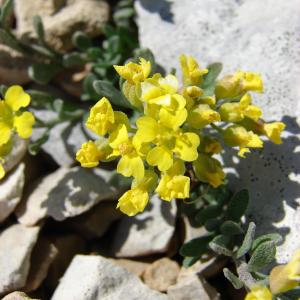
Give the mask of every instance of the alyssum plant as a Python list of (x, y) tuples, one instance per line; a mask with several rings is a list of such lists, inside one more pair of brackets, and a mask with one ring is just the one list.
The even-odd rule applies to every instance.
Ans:
[[(191, 189), (200, 182), (207, 183), (216, 188), (223, 183), (225, 175), (220, 162), (213, 155), (221, 152), (223, 143), (230, 147), (237, 147), (239, 156), (244, 157), (253, 148), (263, 148), (263, 142), (260, 136), (264, 135), (277, 144), (281, 143), (280, 135), (285, 126), (282, 122), (266, 123), (261, 119), (262, 113), (260, 108), (252, 104), (251, 92), (262, 93), (263, 84), (259, 74), (239, 71), (220, 80), (216, 80), (221, 70), (220, 64), (212, 64), (206, 69), (201, 69), (193, 57), (181, 55), (181, 64), (184, 85), (179, 85), (177, 78), (171, 74), (164, 76), (160, 73), (151, 74), (151, 63), (142, 57), (138, 63), (130, 62), (123, 66), (114, 66), (121, 79), (121, 87), (122, 93), (119, 100), (123, 105), (135, 110), (134, 118), (129, 119), (124, 112), (114, 110), (109, 99), (104, 97), (92, 107), (86, 123), (87, 128), (100, 137), (98, 140), (83, 144), (76, 157), (83, 167), (96, 167), (100, 162), (105, 162), (118, 159), (117, 172), (126, 177), (133, 177), (131, 188), (119, 199), (117, 207), (124, 213), (131, 216), (143, 211), (149, 200), (149, 194), (156, 192), (162, 200), (182, 199), (189, 198)], [(205, 129), (210, 128), (213, 132)]]

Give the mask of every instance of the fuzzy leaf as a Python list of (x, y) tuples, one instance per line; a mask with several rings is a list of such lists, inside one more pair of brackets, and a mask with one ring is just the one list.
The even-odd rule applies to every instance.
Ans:
[(75, 66), (82, 65), (86, 62), (85, 61), (82, 57), (82, 54), (78, 52), (71, 52), (73, 53), (68, 53), (64, 55), (63, 56), (63, 65), (66, 67), (70, 67)]
[(187, 242), (183, 245), (182, 246), (179, 251), (182, 256), (196, 257), (197, 256), (199, 257), (208, 250), (208, 243), (212, 240), (213, 236), (211, 235), (207, 235), (205, 236), (193, 239)]
[(236, 235), (243, 234), (244, 232), (240, 225), (238, 223), (228, 220), (230, 221), (226, 221), (221, 225), (220, 229), (223, 234), (231, 236), (232, 235)]
[(243, 256), (247, 253), (248, 253), (252, 246), (253, 241), (255, 233), (256, 226), (255, 225), (253, 222), (251, 222), (248, 227), (247, 231), (241, 246), (238, 250), (236, 255), (237, 259), (242, 257)]
[(249, 194), (248, 190), (244, 189), (234, 195), (228, 204), (227, 213), (228, 218), (233, 221), (239, 221), (240, 219), (245, 213), (247, 209), (249, 201)]
[(11, 36), (8, 32), (1, 28), (0, 29), (0, 44), (3, 44), (12, 48), (17, 51), (22, 53), (22, 49), (17, 41), (18, 40), (15, 40), (13, 36)]
[(218, 235), (209, 243), (209, 247), (215, 252), (220, 255), (231, 256), (232, 256), (232, 252), (231, 250), (227, 248), (230, 241), (230, 239), (228, 236), (222, 235)]
[(225, 278), (229, 280), (235, 289), (240, 289), (244, 286), (242, 281), (228, 269), (226, 268), (223, 269), (223, 273), (225, 277)]
[(6, 0), (2, 5), (1, 7), (0, 22), (4, 27), (6, 26), (6, 22), (9, 15), (12, 12), (13, 8), (13, 0)]
[(195, 219), (198, 223), (199, 225), (203, 225), (207, 220), (218, 217), (221, 213), (223, 208), (217, 205), (211, 205), (207, 207), (200, 210), (200, 212), (196, 214)]
[(45, 34), (44, 33), (44, 28), (41, 17), (39, 15), (35, 15), (33, 18), (33, 26), (38, 37), (40, 41), (44, 41)]
[(207, 231), (212, 232), (217, 231), (219, 228), (222, 222), (221, 220), (216, 218), (211, 218), (213, 219), (209, 219), (205, 222), (204, 226)]
[(72, 37), (72, 41), (73, 43), (79, 50), (84, 51), (88, 49), (88, 48), (92, 46), (92, 42), (91, 40), (84, 32), (80, 31), (76, 31), (73, 35)]
[(112, 83), (105, 81), (98, 80), (93, 83), (93, 86), (98, 95), (106, 97), (111, 101), (114, 105), (123, 107), (125, 108), (129, 108), (133, 109), (133, 108), (120, 91), (119, 91), (114, 87)]
[(194, 264), (199, 260), (199, 257), (184, 257), (183, 262), (183, 264), (182, 262), (184, 268), (188, 268)]
[(29, 76), (36, 82), (42, 84), (46, 84), (50, 82), (53, 77), (55, 77), (61, 69), (61, 67), (57, 65), (53, 64), (44, 64), (36, 63), (38, 64), (33, 64), (33, 65), (29, 67), (28, 72)]
[(260, 244), (253, 253), (248, 263), (249, 272), (250, 271), (258, 271), (269, 264), (274, 260), (276, 252), (276, 247), (274, 242), (272, 241), (267, 241), (265, 242)]
[(203, 76), (203, 82), (201, 87), (205, 89), (206, 88), (214, 84), (218, 76), (222, 70), (222, 64), (217, 62), (211, 64), (207, 67), (208, 71), (208, 73)]
[(275, 245), (279, 244), (282, 240), (282, 238), (280, 234), (276, 233), (270, 233), (272, 234), (267, 234), (259, 237), (254, 240), (252, 247), (252, 251), (253, 251), (262, 243), (268, 241), (273, 241)]
[(31, 155), (37, 155), (40, 150), (42, 145), (47, 142), (47, 141), (49, 138), (49, 132), (47, 129), (42, 136), (33, 142), (31, 142), (28, 146), (28, 150)]

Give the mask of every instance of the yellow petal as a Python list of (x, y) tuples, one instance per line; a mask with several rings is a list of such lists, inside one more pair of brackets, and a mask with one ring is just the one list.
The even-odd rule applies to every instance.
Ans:
[(122, 156), (117, 166), (117, 172), (121, 174), (126, 177), (128, 177), (132, 176), (135, 178), (139, 179), (143, 178), (144, 174), (144, 166), (143, 161), (140, 157), (136, 155), (136, 156), (125, 155), (123, 156)]
[(114, 112), (110, 103), (108, 99), (104, 97), (96, 103), (90, 110), (90, 114), (87, 120), (86, 125), (88, 129), (101, 136), (105, 135), (115, 122), (114, 116)]
[(197, 159), (198, 154), (197, 149), (200, 143), (200, 139), (198, 135), (194, 133), (190, 132), (186, 132), (178, 137), (177, 139), (176, 137), (176, 142), (175, 146), (174, 151), (182, 160), (187, 161), (193, 161)]
[(173, 159), (172, 152), (164, 147), (159, 147), (161, 146), (151, 149), (148, 153), (147, 158), (147, 162), (152, 166), (157, 166), (160, 171), (165, 171), (169, 169), (172, 165), (173, 163)]
[(140, 212), (142, 212), (145, 208), (149, 200), (149, 194), (145, 190), (137, 188), (134, 188), (124, 193), (120, 199), (119, 198), (117, 207), (118, 208), (125, 214), (129, 216), (133, 216)]
[(164, 108), (161, 108), (159, 114), (159, 116), (161, 124), (174, 130), (178, 129), (185, 121), (187, 117), (187, 113), (186, 109), (178, 110), (174, 111), (170, 111)]
[(159, 127), (156, 120), (150, 117), (144, 116), (137, 119), (136, 124), (138, 129), (136, 135), (141, 141), (146, 142), (150, 142), (154, 140), (159, 131)]
[(282, 142), (280, 135), (285, 128), (285, 124), (281, 122), (272, 122), (274, 123), (264, 124), (263, 126), (264, 132), (267, 137), (274, 143), (277, 144), (281, 144)]
[(88, 141), (82, 145), (80, 150), (78, 152), (77, 150), (76, 157), (77, 161), (79, 161), (82, 167), (91, 168), (97, 166), (101, 157), (101, 153), (94, 142), (92, 141)]
[(11, 130), (10, 128), (6, 123), (0, 122), (0, 146), (5, 144), (9, 141), (11, 134)]
[(134, 188), (138, 187), (139, 188), (146, 190), (149, 192), (152, 192), (155, 188), (157, 185), (158, 176), (157, 175), (153, 170), (145, 170), (145, 172), (144, 177), (139, 179), (135, 178), (132, 182), (132, 183), (131, 187)]
[(170, 74), (165, 77), (159, 78), (158, 81), (159, 85), (167, 92), (165, 93), (173, 94), (177, 92), (179, 85), (177, 78), (174, 75)]
[(273, 298), (272, 294), (268, 288), (264, 286), (262, 286), (256, 285), (251, 288), (251, 290), (246, 296), (245, 300), (272, 300)]
[(206, 154), (199, 153), (198, 159), (193, 163), (195, 174), (198, 179), (203, 182), (209, 183), (211, 185), (215, 188), (222, 184), (225, 177), (225, 173), (222, 169), (220, 162), (214, 158)]
[(109, 139), (109, 144), (113, 149), (117, 148), (122, 144), (128, 141), (128, 132), (126, 126), (123, 124), (121, 124), (110, 134)]
[(32, 113), (30, 112), (24, 112), (19, 116), (15, 116), (14, 119), (14, 127), (16, 130), (19, 136), (25, 139), (29, 138), (31, 136), (32, 132), (32, 128), (34, 123), (35, 123), (35, 119)]
[(4, 178), (5, 174), (5, 171), (1, 163), (0, 164), (0, 179)]
[(5, 101), (8, 106), (14, 111), (18, 111), (21, 107), (26, 107), (29, 105), (30, 101), (30, 95), (24, 92), (23, 88), (21, 86), (15, 85), (10, 87), (9, 87), (5, 94)]

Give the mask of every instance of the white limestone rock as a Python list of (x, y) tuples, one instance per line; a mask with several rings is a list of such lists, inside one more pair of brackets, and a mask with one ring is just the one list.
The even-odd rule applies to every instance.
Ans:
[(140, 279), (125, 269), (116, 265), (106, 258), (99, 256), (92, 256), (76, 255), (60, 282), (51, 299), (54, 300), (59, 300), (63, 299), (68, 300), (82, 300), (80, 299), (91, 300), (105, 299), (108, 300), (121, 300), (119, 299), (134, 300), (140, 299), (147, 300), (168, 300), (169, 297), (153, 290), (144, 285)]
[(0, 295), (20, 289), (25, 285), (29, 271), (30, 265), (30, 258), (32, 250), (37, 240), (40, 227), (26, 227), (20, 224), (15, 224), (2, 231), (0, 235)]
[(130, 257), (143, 256), (158, 253), (165, 253), (167, 250), (174, 233), (177, 209), (176, 201), (168, 202), (159, 199), (157, 195), (154, 195), (151, 199), (145, 211), (133, 217), (128, 217), (126, 216), (121, 219), (114, 235), (113, 248), (117, 257)]
[(40, 181), (29, 195), (27, 199), (24, 199), (16, 212), (19, 222), (28, 226), (31, 226), (47, 216), (52, 216), (56, 221), (61, 221), (67, 218), (79, 215), (87, 211), (92, 207), (101, 201), (111, 199), (118, 192), (107, 183), (110, 173), (99, 170), (97, 176), (95, 172), (79, 167), (73, 168), (61, 168), (45, 177)]
[[(281, 263), (287, 262), (295, 250), (300, 248), (300, 211), (298, 207), (300, 200), (300, 166), (299, 145), (300, 127), (296, 120), (300, 111), (300, 70), (298, 66), (300, 61), (300, 49), (299, 36), (300, 26), (298, 9), (300, 0), (268, 0), (264, 1), (256, 0), (233, 1), (223, 0), (209, 0), (204, 3), (197, 0), (175, 0), (170, 3), (160, 0), (138, 0), (136, 4), (141, 45), (152, 50), (158, 62), (169, 70), (173, 67), (179, 68), (179, 54), (184, 53), (195, 56), (202, 66), (218, 60), (224, 64), (223, 75), (239, 69), (262, 73), (266, 92), (262, 95), (254, 95), (254, 102), (262, 107), (266, 121), (283, 120), (287, 125), (286, 133), (283, 145), (279, 146), (266, 143), (264, 150), (248, 156), (247, 160), (235, 161), (230, 153), (224, 157), (225, 164), (235, 176), (229, 176), (229, 181), (235, 191), (244, 187), (250, 189), (251, 201), (248, 217), (257, 223), (258, 233), (280, 232), (284, 236), (284, 241), (277, 251), (277, 260)], [(236, 172), (231, 171), (231, 167), (237, 168)]]
[(22, 195), (24, 184), (25, 177), (24, 172), (25, 165), (22, 163), (13, 171), (7, 175), (4, 179), (0, 181), (0, 222), (4, 221), (14, 210), (18, 203), (20, 202)]

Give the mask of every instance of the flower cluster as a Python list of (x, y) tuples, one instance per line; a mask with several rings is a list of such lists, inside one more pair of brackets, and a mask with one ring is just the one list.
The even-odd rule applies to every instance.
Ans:
[(4, 168), (2, 164), (5, 160), (5, 156), (9, 154), (13, 146), (13, 134), (16, 133), (22, 138), (26, 139), (30, 137), (32, 133), (32, 127), (35, 121), (35, 119), (32, 113), (27, 111), (23, 111), (23, 108), (27, 107), (30, 103), (30, 98), (29, 94), (25, 93), (21, 86), (14, 85), (7, 89), (3, 100), (0, 99), (0, 179), (4, 177), (5, 173)]
[[(238, 71), (235, 75), (225, 77), (216, 83), (213, 94), (208, 93), (204, 88), (206, 78), (210, 75), (208, 69), (201, 69), (194, 58), (181, 55), (181, 65), (183, 77), (183, 86), (179, 86), (179, 82), (174, 75), (170, 74), (165, 77), (158, 73), (151, 75), (151, 63), (142, 58), (138, 63), (130, 62), (123, 66), (115, 66), (115, 70), (123, 78), (122, 92), (131, 104), (141, 114), (132, 122), (124, 112), (114, 111), (109, 99), (103, 98), (92, 107), (86, 123), (87, 128), (101, 137), (96, 141), (87, 141), (77, 153), (76, 157), (83, 167), (95, 167), (101, 162), (119, 158), (117, 172), (127, 177), (133, 177), (132, 187), (119, 199), (118, 206), (122, 212), (131, 216), (143, 211), (149, 199), (149, 194), (155, 191), (163, 200), (182, 199), (189, 197), (190, 187), (190, 181), (195, 178), (216, 187), (222, 184), (225, 176), (221, 164), (213, 155), (220, 153), (222, 149), (221, 142), (232, 147), (239, 147), (238, 154), (242, 157), (252, 148), (259, 148), (263, 146), (263, 142), (259, 136), (263, 134), (275, 143), (281, 143), (280, 134), (285, 124), (278, 122), (266, 124), (260, 119), (262, 114), (260, 109), (252, 104), (250, 92), (262, 92), (263, 88), (262, 81), (258, 74)], [(219, 134), (219, 139), (212, 136), (209, 132), (205, 133), (203, 129), (208, 125)], [(223, 124), (227, 127), (222, 128)]]
[(284, 265), (277, 266), (272, 269), (269, 278), (269, 282), (270, 288), (263, 286), (258, 285), (253, 287), (244, 300), (273, 300), (273, 295), (277, 295), (294, 289), (299, 286), (300, 282), (300, 250), (298, 250), (293, 256), (290, 262)]

